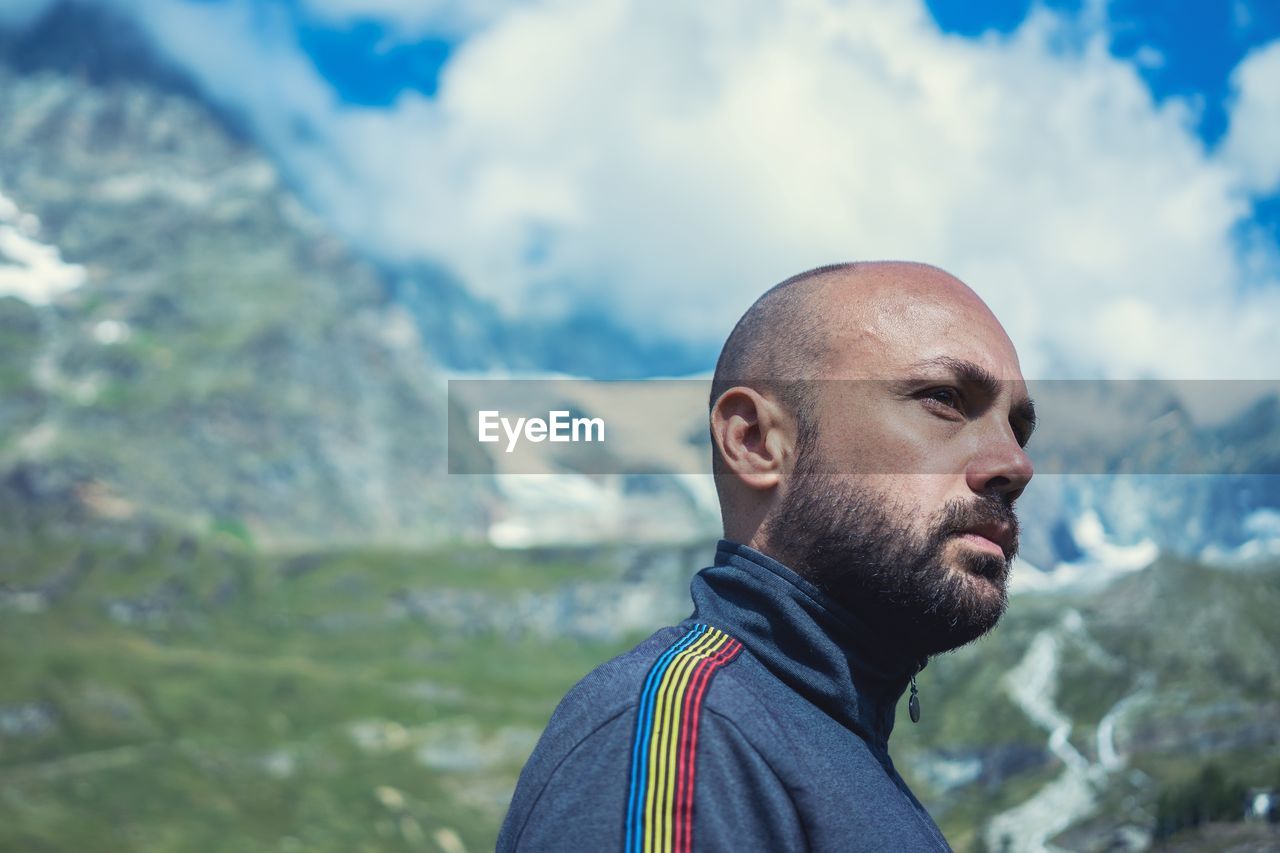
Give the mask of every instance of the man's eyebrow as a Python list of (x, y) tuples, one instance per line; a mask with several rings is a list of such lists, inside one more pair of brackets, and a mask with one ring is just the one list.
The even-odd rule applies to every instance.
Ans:
[[(909, 369), (913, 371), (932, 369), (941, 369), (951, 372), (959, 381), (973, 385), (990, 397), (998, 397), (1003, 383), (984, 367), (972, 361), (948, 356), (940, 356), (913, 364)], [(1035, 429), (1038, 421), (1034, 401), (1029, 397), (1015, 403), (1011, 410), (1011, 416), (1019, 420), (1026, 427), (1026, 439)]]
[(910, 370), (915, 371), (931, 369), (941, 369), (950, 372), (960, 381), (974, 385), (990, 396), (998, 396), (1002, 384), (990, 371), (975, 362), (948, 356), (940, 356), (911, 365)]

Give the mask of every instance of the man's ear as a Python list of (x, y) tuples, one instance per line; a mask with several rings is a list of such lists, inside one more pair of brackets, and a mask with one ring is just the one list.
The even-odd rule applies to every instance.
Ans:
[(727, 390), (717, 399), (710, 416), (711, 432), (725, 469), (734, 474), (748, 487), (763, 491), (777, 486), (782, 479), (785, 463), (795, 449), (796, 421), (775, 401), (746, 386), (736, 386)]

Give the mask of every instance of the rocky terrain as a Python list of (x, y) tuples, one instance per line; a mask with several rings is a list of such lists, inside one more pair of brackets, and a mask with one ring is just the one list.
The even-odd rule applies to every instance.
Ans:
[(122, 79), (95, 84), (56, 70), (20, 73), (0, 61), (0, 439), (0, 473), (32, 500), (70, 500), (101, 516), (150, 515), (192, 530), (232, 527), (266, 544), (343, 541), (420, 543), (484, 532), (488, 512), (483, 478), (444, 479), (444, 447), (448, 417), (443, 382), (410, 314), (391, 300), (376, 270), (327, 233), (282, 184), (274, 167), (196, 101), (144, 82)]
[(1216, 568), (1164, 556), (1149, 567), (1120, 578), (1104, 588), (1082, 593), (1025, 594), (1014, 598), (1006, 622), (987, 639), (933, 661), (921, 678), (921, 692), (936, 690), (957, 720), (921, 721), (920, 731), (896, 731), (902, 762), (913, 773), (957, 847), (991, 850), (1142, 850), (1152, 844), (1158, 797), (1215, 761), (1256, 787), (1280, 786), (1280, 673), (1273, 651), (1280, 638), (1270, 611), (1280, 603), (1280, 562), (1248, 570)]

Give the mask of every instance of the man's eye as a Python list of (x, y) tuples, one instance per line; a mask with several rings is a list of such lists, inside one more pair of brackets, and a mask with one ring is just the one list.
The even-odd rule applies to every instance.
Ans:
[(936, 388), (925, 392), (925, 398), (958, 410), (961, 402), (959, 395), (954, 389), (948, 388)]

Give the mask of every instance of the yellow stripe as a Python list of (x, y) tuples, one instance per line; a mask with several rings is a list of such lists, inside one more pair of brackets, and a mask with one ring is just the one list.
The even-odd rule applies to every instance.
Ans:
[(664, 770), (666, 777), (665, 796), (662, 808), (662, 850), (671, 850), (673, 841), (674, 799), (674, 792), (678, 761), (679, 734), (683, 720), (684, 695), (696, 665), (718, 653), (729, 639), (722, 632), (716, 632), (719, 636), (718, 641), (713, 646), (700, 653), (680, 675), (680, 681), (671, 708), (671, 735)]
[[(673, 801), (677, 751), (684, 692), (696, 664), (717, 653), (729, 638), (722, 631), (712, 628), (698, 641), (678, 654), (669, 667), (659, 688), (650, 743), (649, 777), (646, 794), (645, 821), (645, 853), (665, 853), (671, 850), (672, 840)], [(658, 813), (657, 805), (661, 805), (661, 814)]]
[(645, 822), (645, 853), (661, 853), (658, 837), (660, 827), (656, 804), (661, 797), (662, 787), (667, 775), (661, 761), (667, 757), (666, 743), (671, 735), (667, 722), (671, 694), (679, 679), (679, 673), (699, 657), (701, 652), (718, 641), (716, 635), (709, 631), (692, 645), (679, 653), (672, 661), (664, 675), (655, 705), (650, 743), (649, 776), (646, 793)]

